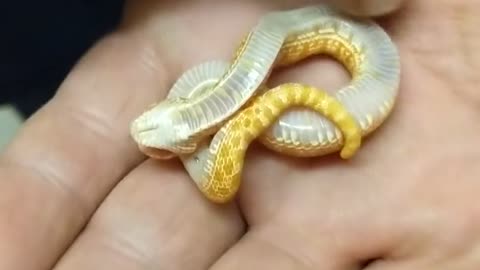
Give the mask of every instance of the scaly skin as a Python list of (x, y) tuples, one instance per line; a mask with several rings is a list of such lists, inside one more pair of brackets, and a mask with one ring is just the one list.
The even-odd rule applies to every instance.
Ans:
[(200, 187), (205, 196), (214, 202), (223, 203), (231, 200), (236, 193), (240, 185), (245, 154), (251, 142), (259, 136), (278, 119), (280, 115), (293, 106), (303, 106), (311, 109), (323, 115), (336, 124), (345, 136), (345, 143), (340, 154), (342, 158), (347, 159), (353, 156), (360, 146), (362, 137), (360, 128), (355, 120), (339, 101), (325, 92), (305, 85), (291, 83), (281, 85), (266, 92), (252, 101), (251, 105), (243, 110), (226, 123), (214, 137), (211, 143), (209, 157), (206, 161), (206, 173)]
[[(243, 39), (235, 53), (232, 63), (208, 62), (188, 70), (177, 80), (165, 101), (154, 107), (135, 120), (132, 125), (132, 135), (143, 152), (152, 158), (168, 158), (179, 155), (189, 174), (205, 195), (214, 202), (225, 202), (231, 199), (237, 191), (244, 152), (247, 148), (246, 139), (238, 135), (242, 144), (233, 149), (230, 144), (223, 146), (212, 144), (209, 151), (208, 135), (217, 132), (234, 115), (251, 104), (253, 96), (262, 94), (272, 69), (291, 65), (316, 54), (327, 54), (341, 62), (352, 75), (352, 81), (333, 95), (357, 125), (361, 136), (366, 136), (382, 124), (390, 113), (396, 99), (400, 75), (399, 57), (396, 48), (388, 36), (378, 25), (368, 20), (354, 20), (337, 13), (325, 6), (300, 9), (283, 13), (273, 13)], [(340, 125), (310, 106), (298, 106), (273, 117), (277, 121), (268, 122), (268, 126), (260, 125), (255, 137), (267, 147), (279, 153), (301, 157), (321, 156), (343, 149), (349, 143)], [(274, 35), (283, 32), (277, 28), (268, 29), (276, 25), (274, 19), (286, 22), (290, 21), (296, 23), (279, 35), (284, 39), (269, 69), (265, 59), (271, 59), (271, 50), (276, 51)], [(227, 91), (219, 85), (238, 84), (238, 91)], [(190, 137), (192, 128), (204, 131), (197, 133), (203, 135)], [(263, 33), (265, 40), (263, 44), (259, 43), (258, 33)], [(296, 106), (295, 101), (290, 102), (285, 101), (284, 106)], [(252, 82), (259, 82), (259, 86), (252, 91)], [(258, 75), (263, 72), (265, 76), (260, 83)], [(222, 149), (218, 156), (211, 153), (217, 153), (217, 146)], [(256, 34), (257, 41), (251, 41)], [(243, 83), (250, 86), (242, 88)], [(246, 94), (249, 98), (244, 100)], [(234, 158), (236, 152), (239, 156)]]
[[(354, 116), (361, 127), (363, 135), (367, 135), (382, 123), (392, 108), (397, 92), (399, 77), (399, 64), (397, 50), (386, 33), (372, 21), (349, 18), (324, 5), (320, 5), (287, 11), (275, 12), (266, 15), (242, 42), (232, 62), (217, 79), (213, 86), (194, 96), (172, 95), (137, 118), (131, 125), (131, 134), (142, 150), (158, 158), (169, 158), (178, 155), (190, 154), (198, 149), (198, 144), (219, 130), (222, 125), (248, 102), (251, 97), (259, 93), (259, 89), (265, 84), (274, 68), (288, 66), (316, 54), (328, 54), (336, 58), (345, 65), (352, 75), (352, 83), (336, 92), (336, 96)], [(273, 150), (278, 150), (280, 145), (298, 141), (289, 154), (299, 156), (316, 156), (336, 151), (344, 144), (341, 132), (325, 118), (317, 115), (297, 111), (287, 113), (260, 139)], [(188, 76), (179, 80), (170, 92), (189, 93), (193, 78)], [(313, 124), (314, 128), (307, 130), (299, 130), (299, 126), (308, 126)]]

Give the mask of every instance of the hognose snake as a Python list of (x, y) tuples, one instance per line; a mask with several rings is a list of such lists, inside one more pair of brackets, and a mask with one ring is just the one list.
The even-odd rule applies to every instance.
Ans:
[[(204, 195), (212, 201), (221, 203), (231, 201), (239, 188), (245, 153), (251, 141), (258, 139), (269, 148), (280, 153), (301, 157), (320, 156), (340, 150), (342, 158), (350, 158), (360, 146), (361, 138), (371, 133), (385, 121), (394, 106), (400, 79), (400, 67), (398, 51), (390, 38), (381, 27), (369, 19), (351, 18), (326, 5), (319, 5), (286, 11), (276, 11), (265, 15), (243, 41), (238, 49), (232, 62), (216, 61), (203, 63), (185, 72), (171, 88), (167, 98), (149, 109), (132, 122), (131, 135), (144, 153), (152, 158), (163, 159), (179, 156), (187, 171)], [(270, 89), (265, 85), (274, 68), (291, 65), (315, 54), (327, 54), (335, 58), (345, 66), (352, 76), (351, 82), (331, 96), (325, 92), (307, 85), (288, 83)]]

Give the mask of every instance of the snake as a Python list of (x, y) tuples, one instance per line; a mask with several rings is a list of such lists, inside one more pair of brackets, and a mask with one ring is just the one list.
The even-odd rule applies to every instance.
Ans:
[[(130, 132), (142, 152), (151, 157), (159, 159), (180, 158), (189, 174), (204, 195), (213, 202), (223, 203), (231, 200), (238, 191), (245, 154), (250, 143), (256, 138), (269, 149), (284, 154), (299, 157), (311, 157), (324, 155), (341, 150), (341, 158), (351, 158), (360, 145), (361, 139), (376, 130), (391, 113), (397, 97), (400, 79), (400, 65), (398, 49), (383, 28), (371, 19), (351, 17), (325, 4), (289, 10), (275, 11), (266, 14), (241, 42), (231, 62), (211, 61), (197, 65), (183, 73), (170, 89), (167, 98), (151, 106), (131, 123)], [(317, 54), (327, 54), (342, 63), (352, 76), (351, 82), (331, 95), (315, 87), (303, 84), (289, 83), (272, 88), (267, 86), (268, 78), (275, 69), (292, 65)]]

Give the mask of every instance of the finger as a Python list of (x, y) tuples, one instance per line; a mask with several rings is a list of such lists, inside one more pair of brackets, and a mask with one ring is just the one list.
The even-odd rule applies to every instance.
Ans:
[(130, 173), (112, 192), (105, 202), (95, 214), (87, 227), (72, 247), (57, 265), (56, 270), (99, 269), (133, 270), (138, 269), (206, 269), (227, 249), (240, 237), (244, 229), (243, 223), (234, 205), (222, 206), (212, 204), (202, 197), (186, 174), (179, 167), (156, 163), (149, 160)]
[(306, 269), (352, 270), (362, 269), (362, 264), (353, 260), (349, 253), (340, 253), (333, 242), (327, 242), (323, 245), (311, 246), (311, 237), (302, 233), (309, 230), (306, 228), (290, 228), (298, 231), (294, 233), (283, 224), (276, 224), (275, 228), (271, 226), (260, 229), (255, 228), (242, 238), (240, 242), (231, 249), (213, 265), (212, 270), (234, 269), (271, 269), (286, 270), (293, 269), (297, 270)]
[[(391, 255), (395, 244), (402, 241), (402, 232), (393, 229), (399, 221), (390, 215), (392, 211), (389, 207), (382, 208), (388, 203), (387, 195), (377, 195), (376, 183), (365, 181), (352, 182), (341, 173), (349, 167), (331, 162), (321, 168), (322, 173), (317, 173), (318, 168), (300, 161), (278, 156), (267, 151), (252, 151), (248, 168), (245, 172), (244, 191), (241, 195), (240, 204), (245, 218), (249, 224), (250, 230), (239, 243), (222, 256), (214, 266), (213, 270), (232, 269), (309, 269), (360, 270), (372, 260), (379, 258), (395, 258)], [(264, 170), (274, 166), (275, 170)]]
[(365, 16), (378, 16), (387, 14), (399, 9), (405, 0), (329, 0), (332, 4), (354, 15)]
[[(143, 159), (128, 134), (128, 124), (146, 105), (159, 97), (159, 89), (166, 89), (166, 73), (160, 60), (152, 50), (148, 50), (138, 42), (121, 34), (114, 34), (101, 42), (81, 61), (68, 77), (55, 97), (28, 121), (20, 133), (2, 156), (0, 163), (0, 236), (0, 269), (48, 269), (76, 236), (97, 206), (121, 177)], [(149, 62), (145, 61), (148, 55)]]

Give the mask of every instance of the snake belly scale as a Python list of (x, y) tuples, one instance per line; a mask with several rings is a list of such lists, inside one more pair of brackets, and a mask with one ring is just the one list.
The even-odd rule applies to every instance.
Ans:
[[(354, 19), (340, 13), (326, 5), (321, 5), (287, 11), (279, 11), (266, 15), (241, 44), (232, 62), (214, 61), (201, 64), (185, 72), (172, 87), (166, 99), (145, 112), (132, 123), (131, 134), (144, 153), (155, 158), (169, 158), (179, 155), (189, 174), (206, 197), (215, 202), (226, 202), (233, 198), (239, 186), (244, 155), (249, 142), (256, 138), (269, 148), (280, 153), (301, 157), (325, 155), (342, 149), (342, 157), (349, 158), (360, 145), (359, 137), (368, 135), (383, 123), (393, 108), (397, 94), (400, 77), (399, 55), (393, 42), (380, 26), (367, 19)], [(284, 84), (270, 90), (265, 85), (273, 68), (290, 65), (316, 54), (328, 54), (340, 61), (348, 70), (352, 76), (351, 82), (331, 96), (313, 87), (299, 84)], [(337, 105), (321, 108), (301, 97), (308, 97), (321, 103)], [(281, 102), (272, 95), (285, 97)], [(251, 113), (256, 108), (264, 113)]]

